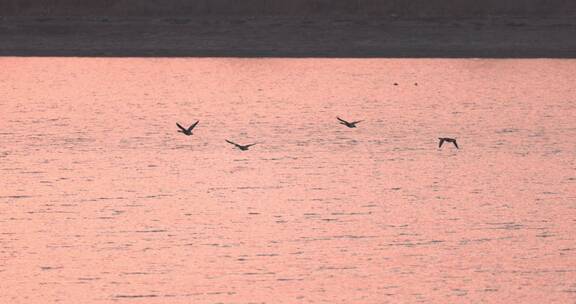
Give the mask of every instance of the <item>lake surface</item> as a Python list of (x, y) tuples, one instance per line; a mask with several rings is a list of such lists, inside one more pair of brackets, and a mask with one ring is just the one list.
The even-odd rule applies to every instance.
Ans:
[[(576, 60), (217, 59), (5, 58), (0, 60), (0, 303), (527, 303), (575, 303), (576, 292)], [(192, 137), (177, 132), (176, 122), (188, 125), (200, 119)], [(448, 143), (438, 150), (438, 137), (457, 137), (460, 150)], [(353, 130), (337, 123), (336, 116), (351, 120), (364, 120)], [(224, 139), (244, 144), (259, 142), (248, 151), (237, 150)]]

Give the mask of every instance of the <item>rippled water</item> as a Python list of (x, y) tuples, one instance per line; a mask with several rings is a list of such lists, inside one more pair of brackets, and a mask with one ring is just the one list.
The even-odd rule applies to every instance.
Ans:
[[(576, 296), (576, 90), (576, 61), (568, 60), (184, 59), (0, 58), (0, 303), (417, 303), (573, 303)], [(201, 120), (192, 137), (177, 133), (176, 123), (189, 124)], [(460, 151), (449, 144), (438, 150), (437, 137), (457, 137)], [(336, 115), (351, 120), (363, 120), (355, 130), (337, 124)], [(262, 142), (245, 152), (233, 148), (225, 139), (243, 143)]]

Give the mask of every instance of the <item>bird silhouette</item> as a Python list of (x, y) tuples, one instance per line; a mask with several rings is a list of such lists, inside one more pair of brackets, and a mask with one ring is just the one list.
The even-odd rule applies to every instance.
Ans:
[(358, 121), (350, 122), (348, 122), (338, 117), (337, 118), (340, 122), (340, 124), (342, 124), (348, 127), (349, 128), (356, 128), (356, 124), (362, 122), (362, 120)]
[(441, 148), (444, 142), (446, 142), (453, 143), (457, 149), (459, 149), (458, 144), (457, 145), (456, 139), (452, 138), (439, 138), (440, 142), (439, 143), (439, 148)]
[(241, 145), (228, 140), (225, 141), (235, 146), (239, 149), (243, 151), (245, 151), (249, 149), (249, 147), (250, 147), (257, 144), (258, 143), (255, 143), (247, 145)]
[(187, 129), (182, 126), (178, 123), (175, 124), (179, 127), (179, 128), (178, 132), (182, 133), (188, 136), (193, 135), (192, 131), (196, 126), (199, 122), (198, 120), (197, 122), (193, 124), (188, 128)]

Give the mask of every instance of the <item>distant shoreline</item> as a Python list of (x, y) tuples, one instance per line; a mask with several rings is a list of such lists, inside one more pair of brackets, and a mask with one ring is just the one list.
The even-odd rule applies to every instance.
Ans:
[(191, 16), (311, 16), (315, 17), (326, 16), (380, 16), (423, 17), (470, 18), (490, 16), (560, 17), (573, 17), (576, 12), (576, 3), (572, 0), (486, 0), (482, 1), (474, 0), (347, 0), (196, 0), (106, 0), (97, 1), (43, 0), (26, 1), (18, 0), (2, 0), (0, 4), (0, 15), (9, 16), (111, 16), (122, 17), (137, 16), (148, 17)]
[(418, 19), (401, 19), (374, 17), (268, 17), (183, 17), (161, 18), (65, 17), (1, 17), (0, 22), (0, 56), (70, 56), (103, 57), (242, 57), (387, 58), (576, 58), (576, 20), (568, 18), (539, 19), (519, 18), (446, 19), (442, 18)]

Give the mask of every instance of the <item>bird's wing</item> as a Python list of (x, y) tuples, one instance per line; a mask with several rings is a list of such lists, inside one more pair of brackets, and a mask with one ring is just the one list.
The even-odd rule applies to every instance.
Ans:
[(455, 139), (453, 142), (457, 149), (459, 149), (458, 145)]
[(358, 120), (360, 121), (355, 121), (350, 124), (356, 124), (361, 122), (364, 120)]
[(231, 141), (227, 140), (225, 141), (227, 142), (234, 145), (238, 147), (239, 145)]
[(255, 145), (259, 143), (252, 143), (254, 144), (245, 145), (245, 147), (250, 147)]
[(190, 131), (196, 127), (196, 125), (200, 122), (198, 121), (192, 125), (188, 128), (188, 131)]
[(440, 139), (439, 146), (440, 149), (443, 144), (445, 140), (444, 139)]
[(183, 131), (187, 131), (187, 129), (182, 126), (178, 123), (175, 124)]
[(338, 120), (343, 123), (348, 123), (348, 122), (338, 117), (337, 118)]

